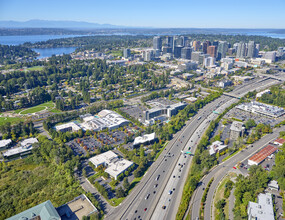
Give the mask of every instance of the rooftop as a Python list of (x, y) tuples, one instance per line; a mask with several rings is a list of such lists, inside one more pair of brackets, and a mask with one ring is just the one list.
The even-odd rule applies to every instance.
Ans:
[(114, 158), (118, 158), (117, 154), (116, 154), (112, 151), (111, 150), (106, 152), (105, 152), (101, 154), (95, 156), (89, 159), (89, 161), (93, 163), (96, 167), (97, 166), (101, 164), (107, 163), (107, 164), (111, 162)]
[(8, 220), (28, 220), (32, 219), (49, 220), (59, 220), (61, 219), (56, 210), (52, 204), (50, 200), (47, 201), (31, 208), (22, 212), (7, 219)]
[(147, 142), (152, 141), (156, 138), (155, 135), (155, 133), (150, 133), (152, 134), (146, 134), (142, 136), (136, 137), (134, 141), (133, 145), (143, 144)]
[(5, 140), (0, 140), (0, 149), (5, 147), (13, 141), (11, 139), (7, 139)]
[(71, 126), (72, 130), (73, 131), (77, 131), (81, 129), (78, 125), (73, 122), (68, 122), (70, 123), (67, 123), (55, 126), (55, 129), (58, 131), (63, 130), (61, 129), (70, 128)]
[(61, 218), (61, 220), (74, 220), (81, 219), (84, 217), (82, 216), (87, 216), (97, 211), (96, 207), (92, 204), (90, 200), (83, 194), (77, 197), (73, 200), (61, 206), (56, 209)]
[(225, 145), (220, 141), (216, 141), (214, 142), (213, 142), (211, 146), (209, 148), (209, 154), (212, 155), (218, 152), (219, 151), (220, 151), (228, 147), (229, 146)]
[(265, 159), (276, 151), (278, 150), (278, 148), (274, 146), (270, 145), (267, 146), (257, 153), (250, 158), (249, 157), (249, 161), (253, 161), (251, 162), (258, 164), (260, 163)]
[(30, 138), (26, 139), (21, 142), (21, 146), (24, 146), (33, 144), (38, 142), (37, 138)]
[(4, 158), (5, 157), (9, 157), (15, 155), (21, 154), (32, 150), (33, 147), (30, 145), (25, 145), (27, 146), (22, 146), (15, 148), (10, 149), (7, 151), (3, 153)]
[(104, 171), (110, 174), (111, 176), (115, 177), (123, 172), (131, 166), (133, 165), (133, 162), (129, 161), (125, 159), (119, 159), (121, 160), (117, 160), (112, 163), (110, 163), (108, 164), (108, 168)]
[(230, 129), (231, 131), (235, 131), (240, 132), (244, 129), (243, 124), (242, 122), (234, 121), (233, 121), (231, 126)]
[(264, 219), (269, 220), (274, 220), (274, 213), (273, 209), (272, 198), (270, 193), (265, 193), (267, 194), (259, 194), (258, 197), (258, 203), (250, 202), (249, 201), (248, 207), (248, 211), (249, 219), (264, 220)]

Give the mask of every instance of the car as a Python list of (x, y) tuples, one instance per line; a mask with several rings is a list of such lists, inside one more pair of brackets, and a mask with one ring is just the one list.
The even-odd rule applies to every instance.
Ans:
[(145, 208), (144, 211), (147, 211), (147, 208)]
[(153, 191), (153, 194), (157, 193), (155, 192), (157, 191)]
[(181, 169), (179, 169), (179, 172), (181, 172)]
[(149, 198), (150, 194), (147, 194), (146, 198), (145, 196), (145, 200), (147, 200)]
[(162, 209), (166, 209), (166, 206), (164, 205), (163, 204)]
[(175, 188), (173, 188), (173, 191), (175, 191)]
[(167, 159), (164, 160), (167, 161)]
[(175, 175), (172, 177), (175, 178)]
[(170, 196), (172, 193), (172, 191), (170, 189), (168, 193)]
[(159, 180), (160, 176), (160, 174), (156, 177), (156, 181)]
[(190, 150), (192, 148), (190, 147), (187, 149)]
[(237, 169), (234, 165), (233, 169)]
[(155, 188), (159, 185), (157, 184), (155, 184), (154, 187)]
[(137, 210), (135, 210), (135, 213), (137, 213)]

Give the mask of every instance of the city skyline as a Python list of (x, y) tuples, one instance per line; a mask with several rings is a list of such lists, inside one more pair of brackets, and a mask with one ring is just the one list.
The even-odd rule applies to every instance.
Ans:
[(277, 29), (284, 28), (282, 22), (277, 22), (284, 20), (283, 10), (285, 6), (285, 2), (281, 0), (275, 1), (275, 4), (269, 4), (266, 0), (256, 1), (258, 0), (248, 1), (242, 0), (236, 5), (228, 4), (228, 1), (220, 0), (214, 3), (210, 0), (206, 0), (201, 3), (197, 2), (180, 0), (174, 4), (170, 0), (164, 1), (152, 1), (146, 0), (143, 5), (138, 5), (128, 0), (119, 2), (111, 0), (108, 4), (101, 2), (86, 0), (84, 3), (75, 1), (38, 1), (32, 0), (28, 1), (10, 0), (0, 0), (0, 21), (5, 21), (9, 20), (18, 21), (25, 21), (34, 19), (45, 20), (80, 21), (103, 24), (108, 24), (133, 27), (176, 28), (246, 28), (250, 29), (259, 28), (270, 28)]

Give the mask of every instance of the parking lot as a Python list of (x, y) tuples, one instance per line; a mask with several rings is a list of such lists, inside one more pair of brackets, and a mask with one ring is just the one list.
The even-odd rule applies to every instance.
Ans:
[(257, 124), (263, 123), (264, 124), (270, 124), (272, 127), (277, 124), (284, 120), (285, 118), (284, 116), (278, 118), (274, 118), (268, 117), (258, 114), (256, 114), (240, 110), (240, 109), (235, 108), (231, 110), (224, 116), (227, 118), (236, 118), (241, 120), (244, 122), (245, 122), (250, 119), (253, 119), (256, 123)]
[(98, 148), (100, 148), (105, 145), (111, 146), (123, 144), (126, 136), (127, 136), (124, 132), (116, 130), (109, 133), (109, 135), (103, 132), (95, 135), (92, 137), (78, 138), (71, 141), (66, 144), (73, 150), (73, 151), (75, 155), (80, 155), (78, 156), (84, 155), (85, 157), (88, 151), (90, 154), (94, 154)]
[(170, 99), (164, 98), (156, 98), (158, 99), (151, 100), (146, 102), (147, 105), (151, 106), (151, 108), (158, 108), (169, 105), (175, 104), (175, 102), (168, 100)]
[(140, 105), (132, 105), (134, 106), (129, 106), (122, 108), (121, 109), (121, 110), (129, 115), (134, 118), (140, 121), (144, 121), (145, 120), (145, 116), (144, 111), (147, 109), (144, 106)]

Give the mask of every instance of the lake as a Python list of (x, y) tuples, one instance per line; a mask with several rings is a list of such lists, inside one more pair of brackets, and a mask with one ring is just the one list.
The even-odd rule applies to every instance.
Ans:
[(73, 53), (76, 49), (76, 47), (63, 47), (59, 48), (33, 48), (34, 51), (41, 54), (36, 58), (39, 59), (50, 57), (53, 55), (57, 55), (68, 54)]
[[(18, 45), (22, 44), (26, 42), (30, 42), (33, 43), (41, 41), (46, 41), (51, 39), (55, 39), (73, 37), (77, 37), (84, 36), (86, 35), (31, 35), (29, 36), (0, 36), (0, 44), (9, 45)], [(75, 51), (77, 47), (63, 47), (59, 48), (33, 48), (33, 50), (41, 55), (36, 58), (39, 59), (50, 57), (53, 55), (56, 55), (69, 54)]]

